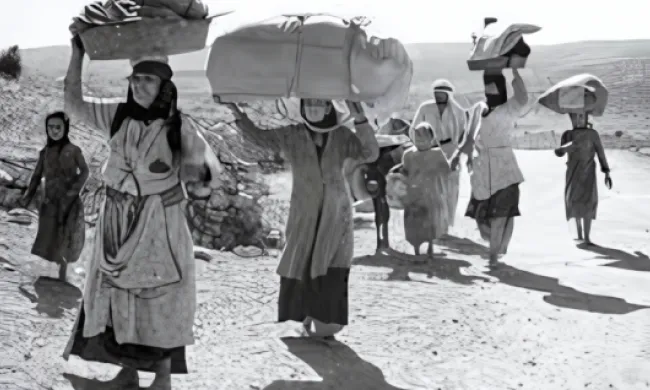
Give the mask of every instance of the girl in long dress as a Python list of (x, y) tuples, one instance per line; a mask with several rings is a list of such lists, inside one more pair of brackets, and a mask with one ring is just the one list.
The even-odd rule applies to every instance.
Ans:
[(31, 253), (59, 265), (59, 279), (66, 282), (67, 266), (79, 260), (85, 241), (85, 225), (83, 204), (79, 195), (89, 175), (89, 170), (81, 149), (69, 141), (70, 120), (64, 112), (59, 111), (49, 114), (45, 120), (47, 144), (41, 151), (28, 187), (21, 200), (21, 206), (26, 207), (32, 200), (43, 178), (45, 178), (45, 196), (39, 208), (38, 230)]
[(86, 360), (115, 364), (124, 367), (113, 381), (116, 389), (138, 389), (138, 370), (157, 373), (150, 389), (171, 389), (171, 374), (187, 373), (185, 347), (194, 343), (193, 325), (196, 307), (195, 264), (192, 239), (183, 208), (186, 197), (182, 182), (202, 183), (203, 188), (217, 185), (221, 168), (215, 155), (196, 127), (176, 108), (177, 96), (176, 88), (171, 80), (173, 73), (165, 57), (144, 58), (132, 61), (133, 72), (129, 79), (128, 97), (125, 103), (102, 99), (92, 101), (82, 96), (81, 78), (84, 49), (78, 37), (73, 40), (71, 60), (65, 80), (65, 105), (69, 112), (96, 129), (109, 140), (110, 154), (103, 170), (106, 200), (101, 208), (95, 234), (94, 247), (89, 263), (82, 304), (69, 342), (64, 353), (66, 360), (72, 353)]
[(489, 261), (491, 266), (497, 265), (499, 255), (506, 253), (513, 233), (514, 225), (514, 218), (521, 215), (519, 209), (519, 185), (524, 179), (512, 147), (511, 133), (516, 119), (520, 116), (528, 100), (527, 92), (523, 80), (516, 69), (512, 69), (514, 96), (508, 99), (506, 81), (502, 73), (483, 72), (487, 108), (481, 121), (480, 131), (476, 136), (476, 147), (478, 155), (470, 161), (470, 180), (472, 189), (471, 198), (466, 211), (465, 216), (475, 219), (483, 239), (489, 242)]
[(426, 122), (422, 122), (411, 130), (411, 138), (414, 146), (404, 152), (401, 173), (406, 177), (406, 196), (404, 202), (404, 226), (406, 239), (413, 247), (416, 255), (420, 255), (420, 246), (424, 243), (428, 244), (427, 254), (432, 258), (434, 253), (434, 241), (447, 233), (450, 223), (450, 218), (448, 197), (450, 196), (449, 181), (449, 175), (452, 171), (447, 156), (452, 156), (457, 148), (454, 144), (448, 143), (441, 145), (436, 140), (432, 126)]
[(612, 185), (609, 167), (601, 140), (597, 131), (590, 127), (587, 113), (571, 113), (570, 117), (574, 129), (563, 132), (561, 139), (561, 146), (554, 151), (558, 158), (568, 154), (565, 184), (565, 208), (567, 221), (575, 218), (578, 236), (578, 240), (583, 240), (588, 246), (592, 244), (590, 236), (592, 221), (596, 219), (598, 204), (598, 188), (596, 178), (596, 170), (595, 157), (597, 156), (601, 170), (605, 175), (605, 183), (610, 189)]
[[(440, 144), (452, 143), (456, 148), (462, 143), (462, 139), (468, 119), (468, 113), (466, 109), (462, 107), (454, 97), (455, 89), (452, 83), (445, 79), (438, 79), (432, 84), (434, 98), (426, 101), (421, 104), (416, 112), (411, 128), (423, 122), (429, 123), (434, 129), (435, 133), (439, 135), (439, 140)], [(454, 170), (449, 173), (449, 194), (447, 198), (448, 204), (450, 226), (454, 225), (459, 196), (460, 178), (460, 170)]]
[(344, 116), (330, 101), (314, 99), (302, 99), (300, 103), (303, 123), (270, 130), (259, 129), (236, 104), (227, 104), (236, 118), (236, 124), (244, 138), (262, 147), (279, 146), (291, 164), (292, 176), (292, 190), (289, 215), (286, 227), (286, 243), (277, 272), (280, 276), (280, 287), (278, 317), (279, 322), (290, 320), (302, 322), (307, 335), (319, 337), (330, 337), (340, 331), (348, 322), (348, 282), (353, 253), (353, 218), (351, 197), (344, 173), (344, 162), (349, 159), (359, 164), (375, 161), (380, 153), (373, 129), (359, 104), (348, 102), (348, 109), (354, 118), (355, 133), (343, 122)]

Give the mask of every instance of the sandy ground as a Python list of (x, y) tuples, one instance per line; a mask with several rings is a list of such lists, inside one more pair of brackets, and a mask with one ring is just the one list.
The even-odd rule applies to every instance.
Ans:
[[(374, 256), (374, 227), (360, 216), (356, 236), (356, 258), (350, 282), (351, 325), (330, 344), (295, 339), (297, 324), (275, 324), (278, 278), (274, 273), (277, 258), (244, 259), (213, 251), (211, 262), (199, 261), (199, 309), (195, 324), (197, 343), (188, 350), (191, 374), (174, 378), (175, 389), (246, 390), (338, 389), (361, 390), (436, 389), (452, 390), (513, 389), (650, 389), (650, 252), (650, 195), (646, 188), (650, 174), (650, 158), (628, 152), (609, 151), (614, 187), (610, 192), (601, 186), (601, 203), (592, 238), (602, 247), (587, 251), (576, 246), (571, 228), (564, 219), (563, 198), (564, 162), (547, 151), (517, 152), (527, 181), (522, 187), (521, 213), (503, 272), (487, 271), (484, 246), (470, 220), (461, 216), (469, 194), (468, 175), (463, 175), (457, 225), (435, 250), (444, 254), (431, 261), (409, 255)], [(0, 309), (0, 389), (99, 390), (111, 388), (104, 382), (117, 372), (115, 367), (72, 359), (66, 363), (60, 356), (70, 331), (80, 293), (77, 288), (38, 278), (34, 275), (55, 275), (56, 270), (27, 254), (36, 226), (8, 222), (6, 213), (0, 226), (0, 292), (3, 304)], [(392, 242), (395, 249), (413, 253), (402, 239), (401, 215), (395, 212), (392, 223)], [(275, 177), (278, 199), (286, 196), (287, 175)], [(73, 282), (80, 287), (82, 276), (71, 270)], [(141, 386), (149, 385), (151, 377), (143, 375)]]

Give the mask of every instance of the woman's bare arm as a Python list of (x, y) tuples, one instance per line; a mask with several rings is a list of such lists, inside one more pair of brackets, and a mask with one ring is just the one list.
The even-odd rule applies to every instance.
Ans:
[(72, 53), (67, 73), (64, 80), (64, 108), (67, 113), (88, 124), (93, 126), (107, 135), (110, 134), (111, 125), (120, 101), (119, 99), (96, 99), (84, 97), (82, 90), (82, 76), (84, 52), (73, 41), (72, 48)]

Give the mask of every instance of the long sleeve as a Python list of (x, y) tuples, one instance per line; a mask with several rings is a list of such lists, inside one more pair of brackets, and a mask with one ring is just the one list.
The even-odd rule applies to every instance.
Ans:
[(288, 133), (295, 129), (296, 125), (290, 125), (269, 130), (265, 130), (261, 129), (254, 124), (246, 114), (240, 111), (235, 122), (236, 126), (240, 129), (240, 133), (245, 140), (261, 148), (268, 148), (272, 150), (281, 150), (285, 143), (285, 140)]
[(84, 97), (82, 90), (82, 80), (81, 76), (82, 72), (83, 58), (72, 56), (64, 82), (64, 110), (76, 118), (96, 128), (106, 135), (110, 134), (111, 125), (121, 99), (101, 99)]
[(554, 150), (557, 157), (562, 157), (565, 155), (567, 151), (565, 146), (569, 141), (570, 143), (570, 131), (566, 131), (561, 135), (560, 147)]
[(206, 175), (210, 180), (210, 187), (213, 188), (218, 185), (218, 179), (223, 171), (223, 167), (216, 154), (198, 127), (192, 121), (188, 116), (184, 116), (182, 124), (181, 131), (182, 159), (181, 176), (183, 180), (187, 182), (200, 181), (206, 181)]
[(34, 196), (41, 182), (43, 175), (43, 170), (45, 153), (43, 149), (39, 154), (39, 158), (35, 168), (30, 179), (28, 187), (25, 193), (25, 197), (28, 203), (30, 203)]
[(594, 144), (596, 152), (602, 172), (606, 174), (610, 172), (610, 169), (601, 140), (596, 130), (592, 130)]
[(512, 83), (514, 94), (514, 98), (521, 106), (525, 106), (528, 102), (528, 92), (524, 82), (517, 70), (513, 70), (514, 77)]
[(412, 161), (411, 156), (413, 152), (414, 151), (408, 150), (406, 151), (405, 151), (402, 157), (401, 167), (400, 172), (403, 176), (407, 177), (409, 175), (409, 171), (411, 167)]
[(79, 195), (88, 178), (90, 173), (89, 168), (84, 157), (82, 152), (80, 148), (75, 148), (75, 152), (74, 156), (76, 164), (80, 172), (75, 180), (70, 187), (69, 191)]
[(459, 146), (459, 153), (463, 153), (470, 157), (471, 157), (474, 150), (476, 138), (478, 137), (482, 122), (482, 118), (483, 112), (488, 108), (484, 102), (479, 102), (474, 105), (468, 110), (464, 116), (464, 137), (463, 141)]
[(355, 126), (356, 134), (349, 129), (345, 128), (341, 130), (346, 132), (347, 135), (345, 144), (347, 148), (346, 154), (348, 158), (355, 160), (359, 163), (364, 163), (373, 162), (377, 160), (379, 156), (379, 146), (373, 127), (368, 122)]

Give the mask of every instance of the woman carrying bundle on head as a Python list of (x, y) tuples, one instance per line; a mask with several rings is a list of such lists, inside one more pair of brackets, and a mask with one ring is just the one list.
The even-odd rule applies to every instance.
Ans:
[(596, 219), (598, 206), (598, 189), (596, 177), (596, 170), (595, 157), (597, 157), (602, 171), (605, 175), (605, 183), (608, 188), (612, 188), (612, 180), (610, 176), (610, 170), (602, 143), (597, 131), (590, 126), (588, 113), (570, 113), (573, 129), (563, 132), (561, 139), (561, 146), (554, 151), (558, 158), (568, 154), (565, 184), (565, 207), (567, 220), (575, 219), (577, 230), (578, 239), (588, 245), (592, 245), (590, 233), (592, 221)]
[[(302, 322), (306, 334), (313, 337), (332, 337), (348, 324), (348, 284), (354, 244), (352, 205), (351, 197), (344, 173), (344, 162), (352, 159), (352, 165), (371, 162), (377, 159), (379, 151), (373, 128), (368, 121), (360, 103), (347, 102), (347, 106), (321, 99), (300, 99), (300, 114), (303, 123), (270, 130), (259, 129), (235, 103), (225, 103), (231, 110), (236, 119), (236, 125), (245, 139), (261, 147), (279, 145), (291, 165), (293, 179), (290, 208), (286, 229), (286, 243), (277, 272), (280, 276), (280, 288), (277, 319), (281, 322), (290, 320)], [(345, 123), (354, 118), (355, 133)]]
[(193, 327), (196, 304), (195, 271), (192, 239), (183, 209), (186, 196), (182, 183), (199, 190), (217, 187), (221, 166), (205, 139), (188, 118), (177, 109), (177, 89), (171, 80), (173, 73), (164, 56), (132, 60), (133, 71), (130, 78), (126, 103), (104, 100), (89, 101), (82, 96), (81, 78), (84, 48), (77, 36), (72, 43), (72, 55), (65, 81), (65, 104), (70, 113), (99, 130), (109, 140), (110, 153), (103, 171), (106, 199), (100, 210), (92, 256), (90, 260), (83, 300), (71, 338), (64, 354), (66, 360), (71, 353), (87, 360), (121, 365), (122, 369), (114, 381), (116, 388), (127, 389), (139, 387), (138, 370), (157, 373), (150, 389), (171, 389), (171, 374), (186, 373), (185, 347), (194, 343)]
[(67, 266), (79, 260), (85, 241), (85, 225), (83, 204), (79, 195), (89, 175), (89, 170), (81, 149), (69, 141), (70, 121), (65, 112), (59, 111), (48, 115), (45, 120), (45, 128), (47, 140), (46, 146), (41, 150), (37, 164), (29, 183), (28, 187), (20, 201), (21, 207), (27, 207), (31, 202), (43, 178), (45, 178), (45, 196), (39, 209), (39, 221), (37, 234), (31, 253), (59, 265), (59, 279), (66, 282)]
[(476, 136), (476, 147), (479, 155), (468, 162), (472, 192), (465, 216), (475, 219), (482, 238), (489, 242), (489, 265), (496, 266), (499, 256), (506, 253), (513, 233), (515, 217), (520, 216), (519, 205), (519, 185), (524, 179), (512, 147), (511, 134), (515, 120), (520, 117), (528, 101), (527, 91), (523, 80), (517, 70), (512, 68), (514, 97), (508, 98), (506, 80), (501, 70), (484, 72), (483, 78), (487, 105), (481, 122), (480, 131)]

